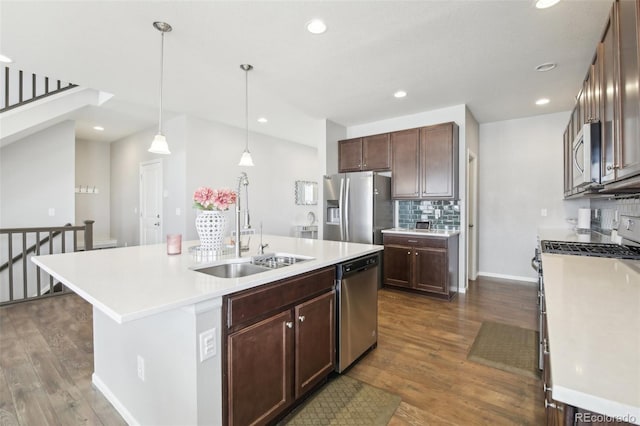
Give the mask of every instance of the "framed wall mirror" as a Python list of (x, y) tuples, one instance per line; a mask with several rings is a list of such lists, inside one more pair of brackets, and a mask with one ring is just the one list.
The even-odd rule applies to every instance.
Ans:
[(318, 201), (318, 186), (317, 182), (305, 181), (295, 181), (295, 203), (298, 205), (316, 205)]

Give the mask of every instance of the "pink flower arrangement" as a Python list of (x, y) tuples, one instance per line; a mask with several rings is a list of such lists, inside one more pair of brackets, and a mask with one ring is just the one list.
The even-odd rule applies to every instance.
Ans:
[(231, 205), (236, 203), (237, 193), (229, 189), (218, 189), (214, 190), (207, 187), (200, 187), (195, 192), (193, 197), (194, 201), (194, 207), (203, 210), (217, 210), (221, 211), (228, 210)]

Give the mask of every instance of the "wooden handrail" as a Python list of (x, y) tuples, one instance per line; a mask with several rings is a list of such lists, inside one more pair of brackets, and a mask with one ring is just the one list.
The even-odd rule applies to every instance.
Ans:
[[(36, 265), (35, 282), (27, 280), (28, 271), (26, 258), (29, 253), (41, 254), (40, 248), (48, 246), (48, 253), (53, 255), (54, 251), (53, 239), (61, 235), (60, 246), (61, 253), (67, 252), (66, 244), (68, 231), (72, 233), (73, 251), (78, 251), (77, 232), (84, 231), (84, 250), (93, 250), (93, 220), (84, 220), (84, 226), (72, 226), (68, 223), (63, 226), (20, 228), (10, 228), (0, 229), (0, 235), (7, 234), (8, 261), (0, 267), (0, 272), (8, 269), (8, 300), (0, 300), (0, 305), (4, 305), (54, 295), (64, 294), (70, 291), (63, 286), (61, 291), (57, 291), (54, 286), (60, 283), (54, 281), (53, 276), (49, 276), (48, 282), (49, 290), (42, 294), (41, 270)], [(15, 298), (14, 293), (14, 274), (16, 270), (15, 263), (22, 261), (22, 297)], [(14, 238), (16, 234), (22, 236), (22, 242), (17, 255), (13, 256), (14, 248)], [(35, 234), (35, 243), (27, 248), (27, 234)], [(40, 239), (40, 233), (48, 233), (46, 237)], [(29, 283), (35, 284), (34, 288), (30, 290)]]
[[(47, 236), (24, 251), (15, 256), (9, 261), (5, 262), (4, 264), (0, 265), (0, 272), (1, 272), (8, 268), (10, 263), (15, 263), (21, 260), (25, 256), (35, 251), (36, 247), (48, 242), (50, 238), (54, 238), (63, 232), (59, 230), (53, 232), (51, 236)], [(11, 229), (2, 230), (10, 234), (14, 233), (31, 232), (47, 232), (52, 228), (15, 228)], [(70, 230), (71, 225), (72, 224), (68, 223), (61, 227), (65, 230)], [(76, 228), (84, 229), (85, 228), (81, 226)]]

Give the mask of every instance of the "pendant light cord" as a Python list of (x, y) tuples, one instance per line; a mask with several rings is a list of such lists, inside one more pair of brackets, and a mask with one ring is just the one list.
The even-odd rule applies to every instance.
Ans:
[(159, 126), (158, 133), (162, 135), (162, 120), (163, 98), (163, 68), (164, 60), (163, 62), (164, 42), (164, 35), (165, 35), (164, 31), (161, 31), (161, 46), (160, 65), (161, 63), (160, 70), (160, 88), (159, 93), (160, 91), (159, 114)]
[(247, 68), (246, 70), (245, 68), (245, 118), (246, 138), (245, 151), (248, 151), (249, 129), (248, 122), (248, 73), (250, 69), (251, 68)]

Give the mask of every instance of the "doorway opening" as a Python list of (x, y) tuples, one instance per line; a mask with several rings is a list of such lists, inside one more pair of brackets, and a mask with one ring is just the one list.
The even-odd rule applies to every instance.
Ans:
[(477, 221), (478, 199), (478, 164), (477, 155), (470, 150), (467, 150), (467, 192), (466, 196), (467, 202), (467, 224), (468, 228), (467, 237), (467, 273), (466, 282), (476, 280), (478, 273), (478, 232)]

